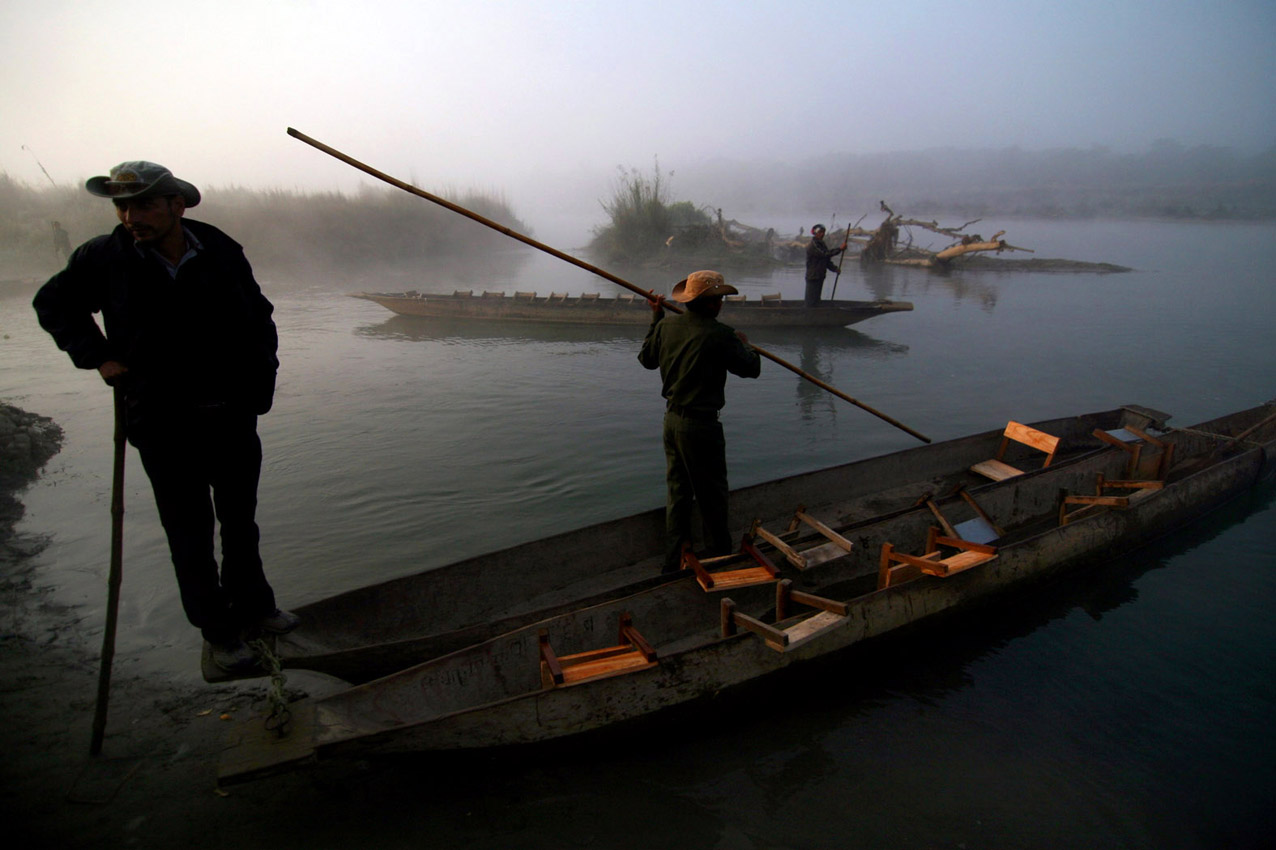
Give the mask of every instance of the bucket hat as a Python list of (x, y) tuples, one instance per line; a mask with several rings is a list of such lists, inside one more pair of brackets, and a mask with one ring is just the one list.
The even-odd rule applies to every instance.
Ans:
[(692, 273), (685, 279), (674, 285), (671, 294), (671, 298), (676, 301), (684, 303), (692, 301), (698, 298), (729, 295), (739, 293), (735, 287), (725, 283), (723, 275), (717, 271), (707, 270), (701, 270)]
[(194, 207), (201, 201), (200, 191), (192, 184), (174, 177), (170, 170), (161, 165), (147, 161), (126, 161), (111, 169), (109, 175), (92, 177), (86, 183), (86, 189), (92, 194), (117, 200), (142, 198), (163, 195), (181, 195), (187, 207)]

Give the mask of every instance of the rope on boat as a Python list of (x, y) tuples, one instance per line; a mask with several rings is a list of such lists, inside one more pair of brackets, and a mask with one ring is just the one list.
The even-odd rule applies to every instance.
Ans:
[(291, 719), (291, 714), (284, 691), (287, 679), (282, 670), (281, 661), (265, 639), (256, 639), (249, 644), (254, 651), (259, 662), (269, 673), (269, 685), (267, 691), (267, 699), (270, 709), (265, 721), (266, 730), (271, 731), (281, 738), (288, 734), (287, 726)]

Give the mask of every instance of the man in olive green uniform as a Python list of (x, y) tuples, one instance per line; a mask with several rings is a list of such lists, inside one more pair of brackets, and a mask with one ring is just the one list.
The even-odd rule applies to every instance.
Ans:
[(705, 557), (732, 552), (733, 544), (728, 528), (728, 487), (724, 434), (717, 415), (725, 403), (724, 391), (727, 373), (754, 379), (760, 374), (761, 361), (743, 334), (716, 320), (726, 295), (738, 292), (717, 271), (696, 271), (674, 286), (670, 298), (686, 305), (685, 313), (665, 319), (662, 296), (650, 298), (654, 316), (638, 358), (644, 368), (660, 370), (666, 407), (663, 435), (667, 464), (667, 545), (663, 571), (680, 570), (683, 546), (691, 543), (692, 506), (698, 504), (703, 524)]

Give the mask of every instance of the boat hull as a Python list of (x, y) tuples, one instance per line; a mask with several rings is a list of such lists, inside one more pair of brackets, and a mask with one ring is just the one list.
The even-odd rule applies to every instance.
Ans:
[[(317, 670), (357, 684), (571, 609), (638, 592), (658, 583), (664, 544), (664, 509), (659, 508), (477, 556), (405, 577), (353, 590), (296, 609), (306, 625), (276, 643), (284, 667)], [(995, 453), (1002, 434), (998, 429), (734, 490), (730, 499), (730, 529), (743, 533), (757, 520), (770, 530), (788, 523), (799, 505), (824, 522), (843, 529), (895, 511), (914, 512), (921, 496), (949, 494), (960, 484), (981, 495), (987, 488), (967, 468)], [(1165, 415), (1130, 408), (1034, 423), (1042, 430), (1060, 436), (1065, 455), (1083, 457), (1100, 449), (1090, 432), (1097, 428), (1112, 429), (1132, 417), (1141, 424)], [(1056, 472), (1068, 468), (1068, 461), (1056, 461)], [(221, 678), (206, 665), (206, 678)]]
[[(409, 293), (358, 293), (351, 296), (375, 302), (399, 315), (441, 319), (522, 322), (597, 326), (603, 325), (644, 326), (651, 321), (651, 311), (646, 301), (636, 297), (607, 298), (582, 296), (558, 298), (493, 295), (480, 296)], [(800, 301), (732, 302), (724, 308), (724, 321), (738, 328), (843, 327), (888, 313), (914, 310), (911, 302), (889, 301), (825, 301), (817, 308), (806, 308)]]
[[(542, 742), (632, 720), (734, 687), (784, 669), (990, 600), (1009, 591), (1137, 547), (1199, 517), (1271, 477), (1276, 469), (1276, 440), (1258, 434), (1247, 440), (1228, 441), (1276, 410), (1270, 405), (1169, 434), (1179, 460), (1163, 488), (1144, 491), (1123, 510), (1105, 510), (1066, 524), (1057, 524), (1059, 491), (1084, 492), (1099, 473), (1111, 478), (1125, 468), (1125, 456), (1115, 449), (1083, 453), (1073, 460), (982, 488), (979, 499), (990, 513), (1017, 529), (998, 542), (996, 559), (946, 579), (926, 576), (881, 589), (872, 584), (875, 555), (885, 541), (909, 545), (933, 519), (927, 507), (890, 511), (849, 525), (856, 552), (795, 577), (813, 590), (844, 600), (846, 611), (800, 641), (783, 650), (751, 633), (723, 635), (720, 617), (722, 594), (706, 593), (691, 575), (675, 577), (629, 594), (548, 617), (330, 696), (295, 704), (296, 726), (286, 742), (276, 743), (258, 728), (241, 727), (225, 753), (222, 780), (244, 778), (317, 757), (399, 751), (433, 751), (507, 746)], [(657, 664), (636, 672), (561, 685), (544, 681), (538, 648), (542, 633), (561, 652), (577, 652), (606, 641), (626, 613), (660, 652)], [(774, 615), (774, 586), (732, 589), (730, 596), (737, 609), (761, 620)], [(871, 584), (848, 594), (837, 591), (864, 580)]]

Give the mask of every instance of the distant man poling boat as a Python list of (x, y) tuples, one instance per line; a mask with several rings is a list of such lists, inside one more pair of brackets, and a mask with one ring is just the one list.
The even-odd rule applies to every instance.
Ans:
[(823, 284), (828, 270), (840, 274), (840, 267), (832, 262), (832, 258), (842, 254), (846, 247), (845, 243), (840, 248), (830, 249), (824, 241), (826, 230), (823, 224), (816, 223), (812, 228), (812, 236), (806, 250), (805, 299), (805, 306), (809, 308), (818, 307), (821, 301)]

